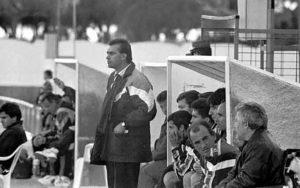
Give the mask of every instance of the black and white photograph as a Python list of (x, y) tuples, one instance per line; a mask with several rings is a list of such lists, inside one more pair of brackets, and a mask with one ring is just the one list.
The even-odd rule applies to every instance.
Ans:
[(300, 188), (300, 17), (299, 0), (82, 0), (0, 0), (0, 188), (195, 188)]

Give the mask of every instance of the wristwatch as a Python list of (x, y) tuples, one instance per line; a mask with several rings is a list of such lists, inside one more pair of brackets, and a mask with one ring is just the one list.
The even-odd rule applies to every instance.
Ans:
[(129, 132), (127, 128), (126, 130), (126, 126), (124, 121), (123, 123), (122, 121), (121, 126), (125, 128), (125, 132), (123, 133), (127, 134)]
[(122, 122), (121, 125), (123, 127), (125, 127), (125, 122)]

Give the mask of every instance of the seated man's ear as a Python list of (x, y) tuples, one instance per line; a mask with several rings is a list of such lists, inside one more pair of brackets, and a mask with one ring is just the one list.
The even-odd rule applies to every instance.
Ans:
[(203, 119), (208, 123), (211, 123), (211, 121), (209, 117), (207, 117)]
[(180, 124), (179, 131), (183, 131), (181, 132), (185, 131), (185, 127), (183, 124), (181, 126)]

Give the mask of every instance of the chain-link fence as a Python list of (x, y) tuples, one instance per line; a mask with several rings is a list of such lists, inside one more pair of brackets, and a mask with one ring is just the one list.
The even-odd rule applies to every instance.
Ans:
[[(225, 55), (234, 58), (234, 48), (238, 48), (238, 59), (243, 63), (257, 67), (269, 71), (293, 81), (299, 82), (300, 80), (299, 48), (300, 44), (299, 37), (299, 30), (285, 30), (281, 29), (265, 30), (246, 29), (226, 30), (216, 30), (210, 29), (209, 34), (213, 55)], [(234, 43), (234, 37), (238, 37), (237, 43)], [(238, 31), (238, 35), (234, 34)]]

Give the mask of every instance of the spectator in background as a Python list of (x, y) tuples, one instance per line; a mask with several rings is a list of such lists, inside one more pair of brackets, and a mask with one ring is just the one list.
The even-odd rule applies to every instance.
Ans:
[[(152, 188), (157, 184), (158, 184), (164, 170), (167, 166), (167, 131), (167, 125), (166, 118), (161, 128), (160, 135), (158, 139), (155, 141), (154, 148), (152, 151), (152, 161), (145, 165), (141, 167), (139, 178), (138, 187), (141, 188)], [(157, 97), (157, 101), (162, 111), (165, 116), (167, 115), (167, 92), (168, 91), (164, 90)]]
[[(27, 141), (26, 135), (23, 127), (21, 119), (22, 117), (21, 111), (18, 105), (14, 103), (6, 103), (1, 106), (0, 111), (0, 117), (2, 125), (5, 129), (0, 136), (0, 155), (1, 157), (8, 156), (14, 152), (19, 146)], [(1, 161), (0, 164), (0, 173), (4, 174), (8, 172), (9, 169), (12, 162), (12, 158), (11, 160), (5, 161)]]
[(240, 155), (233, 169), (228, 174), (227, 178), (222, 181), (218, 186), (219, 187), (233, 188), (252, 187), (260, 187), (280, 185), (284, 184), (283, 174), (282, 176), (283, 168), (282, 160), (283, 154), (281, 149), (268, 137), (267, 130), (268, 118), (265, 109), (259, 104), (252, 102), (242, 103), (235, 107), (236, 113), (234, 125), (237, 129), (238, 140), (239, 139), (245, 142)]
[(54, 78), (54, 82), (64, 93), (62, 97), (62, 100), (68, 103), (71, 103), (72, 104), (74, 109), (75, 109), (75, 105), (76, 93), (74, 89), (70, 87), (65, 85), (63, 81), (57, 78)]
[(192, 45), (193, 49), (189, 51), (191, 52), (185, 55), (196, 55), (211, 56), (212, 54), (209, 40), (200, 40), (198, 41), (192, 42)]
[(36, 104), (39, 105), (40, 105), (44, 97), (49, 93), (53, 93), (54, 91), (54, 86), (55, 86), (54, 84), (52, 72), (51, 70), (45, 70), (43, 74), (43, 77), (44, 81), (43, 85), (40, 89), (39, 93), (36, 99)]
[(49, 83), (51, 86), (53, 94), (54, 93), (56, 93), (55, 88), (55, 86), (53, 78), (53, 72), (50, 70), (45, 70), (43, 75), (44, 81), (44, 83)]
[(61, 97), (52, 93), (49, 93), (45, 96), (44, 96), (42, 101), (41, 104), (43, 111), (42, 131), (42, 132), (46, 131), (53, 130), (55, 126), (54, 123), (54, 117), (57, 110), (61, 104), (62, 102)]
[(50, 81), (48, 82), (52, 82), (53, 78), (53, 74), (51, 70), (45, 70), (44, 72), (44, 76), (43, 77), (45, 82)]
[[(72, 155), (73, 149), (69, 149), (74, 142), (74, 137), (75, 113), (73, 108), (71, 104), (62, 101), (59, 105), (57, 109), (55, 107), (51, 107), (51, 111), (55, 109), (55, 117), (53, 117), (54, 125), (55, 125), (54, 129), (42, 133), (38, 135), (33, 138), (33, 148), (35, 152), (35, 156), (40, 160), (44, 167), (47, 166), (47, 162), (49, 162), (49, 175), (39, 180), (42, 184), (51, 184), (51, 181), (55, 181), (56, 185), (70, 184), (70, 180), (67, 178), (72, 178), (73, 174), (72, 165), (73, 167), (73, 160)], [(60, 172), (56, 173), (55, 167), (55, 163), (59, 163), (59, 171)], [(52, 105), (57, 105), (57, 101), (52, 101)], [(48, 98), (46, 96), (45, 100), (49, 100), (50, 95)], [(54, 175), (59, 174), (58, 178)]]
[(179, 95), (177, 98), (178, 109), (187, 111), (188, 112), (191, 114), (192, 113), (192, 109), (191, 106), (192, 102), (198, 99), (199, 97), (199, 92), (198, 92), (195, 90), (191, 90), (184, 92), (180, 94)]

